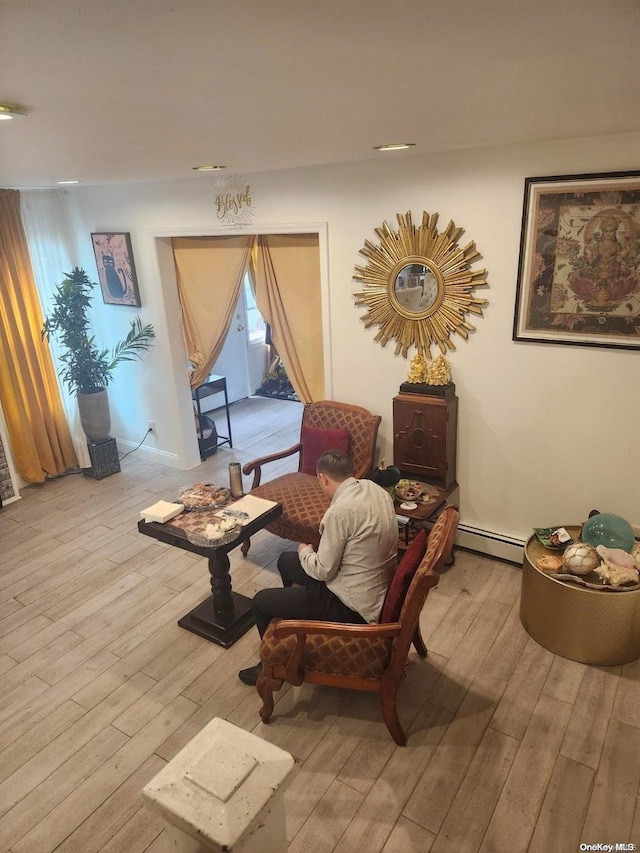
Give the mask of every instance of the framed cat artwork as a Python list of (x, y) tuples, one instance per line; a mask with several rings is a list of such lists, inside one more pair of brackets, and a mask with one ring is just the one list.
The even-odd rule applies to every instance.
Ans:
[(109, 304), (140, 307), (141, 303), (131, 244), (130, 234), (123, 232), (111, 232), (109, 233), (92, 233), (91, 236), (101, 290), (104, 303)]

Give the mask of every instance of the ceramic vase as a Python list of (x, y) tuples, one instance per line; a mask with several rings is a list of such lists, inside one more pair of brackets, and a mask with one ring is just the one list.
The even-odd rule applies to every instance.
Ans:
[(110, 438), (110, 418), (109, 403), (106, 388), (90, 394), (77, 394), (78, 405), (82, 427), (89, 441), (95, 443), (101, 442)]

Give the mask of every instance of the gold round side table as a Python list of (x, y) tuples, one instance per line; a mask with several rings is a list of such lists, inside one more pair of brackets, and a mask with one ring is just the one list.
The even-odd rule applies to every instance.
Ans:
[[(523, 626), (533, 639), (546, 648), (562, 657), (592, 665), (618, 665), (640, 658), (640, 589), (625, 591), (597, 590), (566, 583), (538, 570), (535, 565), (540, 556), (559, 554), (545, 548), (533, 535), (525, 545), (521, 591), (520, 615)], [(580, 527), (567, 527), (568, 532), (577, 540)]]

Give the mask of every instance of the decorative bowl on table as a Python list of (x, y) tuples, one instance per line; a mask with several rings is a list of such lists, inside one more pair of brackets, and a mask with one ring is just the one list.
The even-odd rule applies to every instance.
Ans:
[(441, 493), (437, 486), (425, 483), (420, 483), (422, 490), (418, 500), (419, 503), (426, 504), (434, 502)]
[(536, 538), (542, 545), (548, 549), (562, 551), (574, 542), (572, 538), (568, 533), (564, 527), (533, 528), (533, 531)]
[(190, 486), (185, 486), (180, 488), (178, 494), (178, 501), (184, 505), (186, 511), (191, 511), (207, 509), (214, 509), (224, 506), (229, 500), (231, 495), (229, 489), (223, 487), (219, 487), (212, 483), (197, 483)]
[(185, 533), (189, 541), (197, 546), (209, 548), (222, 546), (234, 541), (240, 534), (242, 525), (235, 520), (230, 518), (215, 518), (209, 523), (200, 529), (196, 530), (185, 529)]
[(395, 494), (402, 502), (416, 502), (420, 497), (423, 490), (422, 484), (416, 481), (412, 481), (405, 479), (401, 479), (395, 487)]

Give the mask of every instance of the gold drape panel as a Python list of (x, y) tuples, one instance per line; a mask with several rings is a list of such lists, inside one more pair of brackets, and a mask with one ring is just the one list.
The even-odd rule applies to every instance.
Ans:
[(18, 190), (0, 190), (0, 397), (12, 451), (19, 474), (26, 482), (43, 482), (47, 474), (54, 476), (78, 465), (62, 403), (58, 384), (47, 341), (40, 340), (43, 317), (20, 216), (20, 198)]
[(195, 387), (205, 381), (221, 351), (229, 328), (244, 276), (251, 259), (251, 251), (256, 237), (250, 235), (224, 237), (176, 238), (172, 239), (175, 262), (179, 297), (182, 309), (183, 331), (188, 357), (194, 368), (190, 378), (191, 388)]
[(318, 235), (313, 234), (299, 235), (263, 235), (258, 237), (254, 263), (254, 272), (256, 283), (256, 301), (261, 314), (271, 326), (273, 343), (283, 362), (290, 380), (299, 398), (305, 403), (325, 399), (324, 382), (323, 341), (319, 249)]

